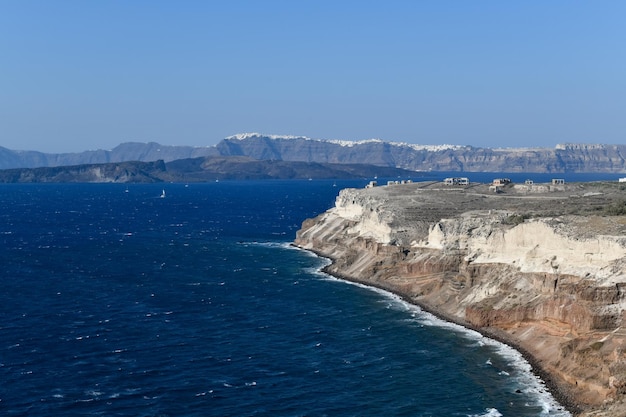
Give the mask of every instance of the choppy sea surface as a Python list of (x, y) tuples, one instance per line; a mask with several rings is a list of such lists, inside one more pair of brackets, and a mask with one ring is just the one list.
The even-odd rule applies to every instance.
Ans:
[(289, 245), (302, 221), (331, 207), (340, 188), (365, 185), (366, 181), (227, 181), (205, 184), (125, 185), (64, 184), (0, 185), (0, 414), (6, 416), (514, 416), (568, 416), (516, 351), (478, 334), (441, 321), (387, 293), (337, 280), (318, 271), (326, 261)]

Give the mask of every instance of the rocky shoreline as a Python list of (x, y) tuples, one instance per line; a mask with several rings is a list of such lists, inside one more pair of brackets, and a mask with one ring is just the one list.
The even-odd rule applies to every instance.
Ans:
[[(326, 265), (321, 271), (338, 279), (356, 283), (391, 292), (410, 304), (416, 305), (424, 311), (447, 322), (453, 323), (478, 332), (484, 336), (510, 346), (519, 352), (530, 365), (534, 374), (543, 381), (555, 400), (560, 404), (568, 411), (574, 415), (582, 411), (581, 407), (572, 396), (568, 390), (558, 384), (550, 374), (541, 368), (541, 366), (532, 354), (522, 347), (504, 333), (491, 329), (478, 328), (460, 320), (457, 317), (451, 316), (440, 310), (434, 309), (427, 305), (417, 302), (406, 293), (395, 289), (373, 284), (366, 280), (359, 280), (348, 276), (344, 276), (333, 271)], [(319, 256), (327, 259), (326, 256), (311, 250), (309, 250)]]
[[(324, 266), (321, 271), (338, 279), (352, 282), (372, 287), (391, 292), (407, 302), (417, 306), (424, 311), (445, 321), (459, 325), (468, 329), (476, 331), (489, 338), (505, 344), (517, 350), (531, 366), (533, 373), (544, 382), (547, 388), (557, 402), (574, 415), (582, 411), (581, 407), (571, 395), (571, 393), (560, 386), (549, 373), (542, 369), (539, 363), (532, 354), (518, 344), (504, 333), (493, 329), (478, 328), (440, 310), (434, 309), (427, 305), (420, 303), (414, 299), (407, 293), (371, 283), (371, 282), (340, 274), (332, 270), (329, 266)], [(318, 256), (334, 262), (333, 258), (328, 258), (328, 256), (310, 249), (306, 249)]]
[(576, 416), (599, 416), (614, 417), (626, 415), (625, 393), (626, 381), (626, 333), (622, 329), (626, 299), (622, 286), (626, 284), (626, 221), (619, 211), (626, 200), (626, 191), (616, 183), (521, 186), (509, 185), (496, 194), (485, 183), (453, 188), (436, 183), (414, 183), (359, 190), (342, 190), (333, 209), (304, 222), (294, 244), (333, 261), (323, 270), (334, 276), (387, 290), (445, 320), (459, 324), (514, 347), (525, 357), (559, 403)]

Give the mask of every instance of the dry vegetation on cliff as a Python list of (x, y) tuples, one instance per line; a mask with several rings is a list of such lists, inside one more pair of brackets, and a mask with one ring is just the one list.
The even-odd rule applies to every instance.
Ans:
[(439, 315), (498, 337), (526, 352), (539, 371), (546, 372), (558, 397), (580, 415), (626, 416), (626, 330), (624, 319), (626, 304), (626, 188), (620, 183), (583, 183), (560, 185), (507, 185), (495, 194), (486, 183), (454, 188), (432, 181), (341, 192), (333, 209), (304, 223), (295, 244), (332, 258), (329, 273), (391, 290)]

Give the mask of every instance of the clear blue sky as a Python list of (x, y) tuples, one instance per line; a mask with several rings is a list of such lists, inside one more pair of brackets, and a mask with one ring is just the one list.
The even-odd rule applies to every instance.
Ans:
[(561, 142), (626, 143), (626, 1), (445, 1), (292, 0), (222, 1), (63, 1), (0, 0), (0, 147), (58, 152), (113, 147), (124, 141), (156, 141), (163, 144), (212, 145), (228, 135), (245, 132), (303, 135), (315, 138), (356, 140), (372, 138), (423, 144), (449, 143), (491, 147), (552, 146)]

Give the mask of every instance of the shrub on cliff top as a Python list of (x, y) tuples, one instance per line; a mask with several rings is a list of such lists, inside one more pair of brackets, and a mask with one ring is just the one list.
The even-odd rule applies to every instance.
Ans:
[(626, 215), (626, 200), (621, 200), (605, 207), (604, 212), (605, 214), (615, 216)]
[(502, 223), (504, 224), (511, 225), (517, 225), (523, 223), (529, 216), (527, 215), (513, 214), (503, 219)]

